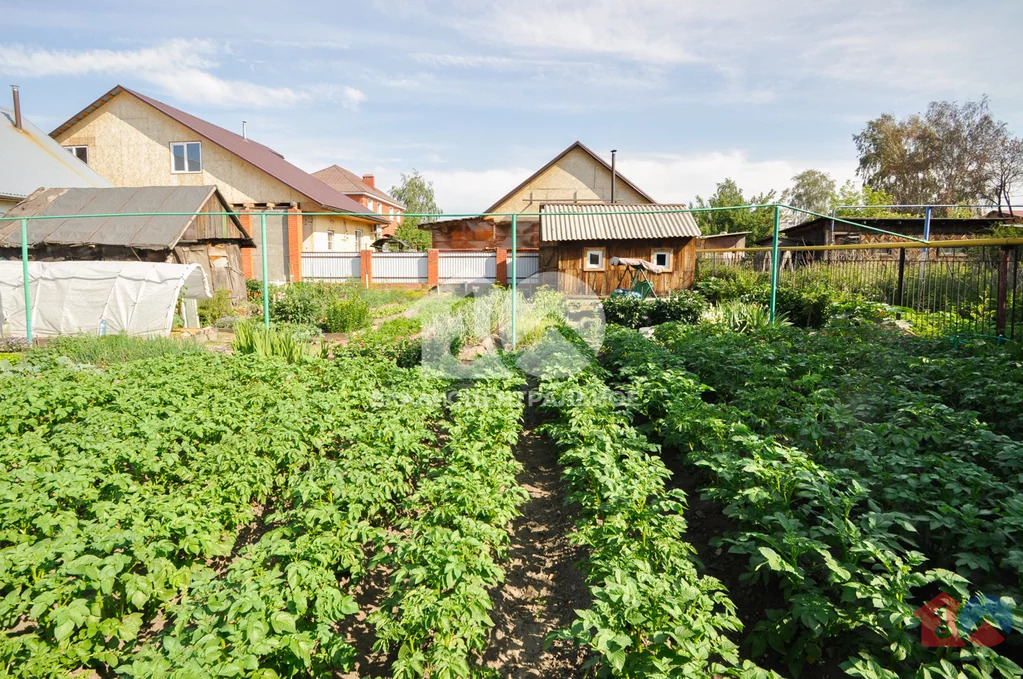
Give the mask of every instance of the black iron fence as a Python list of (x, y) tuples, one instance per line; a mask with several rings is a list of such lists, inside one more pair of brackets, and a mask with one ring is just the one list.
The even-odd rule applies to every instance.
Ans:
[[(914, 244), (889, 243), (886, 248), (874, 244), (860, 248), (786, 248), (779, 254), (780, 268), (779, 288), (816, 289), (830, 291), (839, 300), (859, 300), (889, 304), (897, 318), (908, 322), (914, 333), (933, 336), (984, 336), (1023, 339), (1023, 283), (1020, 269), (1021, 245), (970, 245), (958, 240), (954, 245), (921, 247)], [(771, 252), (759, 249), (697, 251), (697, 281), (714, 276), (745, 281), (752, 285), (770, 282)]]

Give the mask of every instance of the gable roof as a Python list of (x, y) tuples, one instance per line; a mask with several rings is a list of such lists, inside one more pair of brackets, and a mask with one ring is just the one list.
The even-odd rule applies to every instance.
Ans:
[(405, 209), (405, 205), (388, 194), (368, 184), (358, 175), (335, 164), (311, 174), (315, 177), (341, 193), (348, 194), (354, 193), (371, 195), (394, 206)]
[[(52, 137), (56, 137), (105, 104), (122, 92), (132, 96), (192, 130), (199, 135), (254, 166), (319, 204), (330, 210), (353, 213), (365, 212), (365, 208), (355, 201), (332, 188), (284, 159), (283, 155), (264, 145), (232, 132), (142, 94), (118, 85), (50, 133)], [(384, 219), (366, 216), (361, 219), (382, 223), (387, 223)]]
[(14, 112), (5, 108), (0, 109), (0, 197), (23, 199), (40, 188), (58, 186), (91, 187), (110, 187), (112, 184), (23, 117), (21, 130), (14, 126)]
[(668, 212), (668, 210), (683, 210), (688, 208), (684, 205), (616, 204), (582, 204), (561, 203), (541, 205), (539, 225), (541, 242), (555, 242), (577, 240), (629, 240), (686, 237), (699, 237), (702, 233), (690, 212)]
[[(498, 207), (509, 199), (575, 149), (579, 149), (589, 155), (611, 173), (611, 165), (579, 141), (576, 141), (510, 191), (483, 212), (489, 213), (495, 211)], [(615, 172), (616, 180), (621, 181), (651, 203), (657, 203), (654, 199), (620, 173), (616, 167)]]
[[(161, 212), (184, 213), (201, 212), (211, 198), (216, 197), (223, 211), (229, 211), (226, 201), (214, 186), (168, 187), (54, 188), (40, 190), (10, 210), (5, 216), (16, 218), (9, 221), (0, 220), (0, 247), (20, 246), (20, 217), (54, 215), (126, 214), (124, 217), (31, 220), (28, 224), (29, 244), (33, 246), (43, 244), (75, 246), (90, 245), (114, 245), (139, 249), (161, 250), (174, 248), (195, 220), (195, 214), (170, 214), (137, 217), (137, 213)], [(224, 238), (252, 248), (254, 244), (236, 215), (230, 215), (233, 225), (244, 238)]]

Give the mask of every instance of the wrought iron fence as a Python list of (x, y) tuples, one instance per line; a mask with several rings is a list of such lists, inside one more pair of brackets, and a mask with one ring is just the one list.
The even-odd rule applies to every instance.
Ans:
[[(819, 290), (831, 292), (838, 300), (858, 300), (883, 303), (895, 307), (896, 318), (910, 322), (915, 333), (933, 336), (981, 335), (1023, 340), (1023, 282), (1020, 269), (1020, 246), (970, 246), (958, 241), (954, 247), (891, 244), (887, 247), (844, 248), (835, 250), (786, 248), (780, 253), (779, 289)], [(727, 251), (697, 251), (697, 281), (712, 277), (742, 279), (748, 286), (770, 284), (771, 253), (761, 248)]]

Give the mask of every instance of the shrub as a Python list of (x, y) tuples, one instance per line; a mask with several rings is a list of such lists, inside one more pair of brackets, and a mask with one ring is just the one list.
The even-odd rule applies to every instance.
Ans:
[(623, 295), (613, 295), (603, 300), (603, 308), (606, 322), (615, 324), (635, 329), (646, 325), (652, 304), (650, 300), (646, 300), (629, 294)]
[[(720, 325), (732, 331), (743, 333), (750, 332), (771, 326), (769, 309), (763, 305), (738, 301), (730, 301), (712, 308), (704, 316), (705, 321), (716, 325)], [(778, 315), (774, 324), (780, 326), (791, 325), (784, 315)]]
[(254, 279), (246, 279), (246, 287), (247, 299), (252, 300), (262, 300), (262, 281)]
[(337, 333), (348, 332), (368, 326), (370, 321), (368, 303), (361, 297), (353, 297), (345, 299), (335, 299), (328, 306), (326, 310), (324, 327), (327, 332)]
[(234, 312), (232, 305), (229, 290), (216, 290), (211, 299), (201, 300), (197, 303), (200, 326), (213, 326), (222, 318), (233, 316)]
[(669, 296), (657, 299), (653, 304), (649, 313), (649, 320), (652, 325), (675, 321), (691, 324), (697, 323), (700, 319), (701, 315), (708, 305), (706, 299), (700, 293), (690, 290), (675, 290)]
[[(823, 286), (816, 286), (812, 288), (794, 288), (786, 286), (780, 286), (777, 291), (776, 302), (776, 314), (786, 316), (793, 325), (804, 328), (819, 328), (826, 324), (831, 315), (833, 306), (833, 293)], [(744, 296), (741, 301), (759, 304), (769, 308), (770, 302), (770, 286), (766, 285)]]
[(320, 323), (323, 317), (324, 305), (313, 287), (299, 284), (278, 287), (270, 290), (270, 313), (272, 321), (288, 323), (316, 324)]
[(770, 281), (770, 273), (733, 268), (722, 268), (715, 271), (714, 275), (698, 280), (694, 285), (695, 290), (701, 294), (711, 303), (719, 303), (739, 299), (759, 289)]
[(351, 355), (388, 358), (394, 361), (398, 367), (407, 368), (413, 367), (421, 362), (422, 339), (412, 337), (421, 331), (421, 321), (416, 318), (397, 318), (386, 322), (375, 330), (368, 330), (353, 336), (347, 345), (324, 346), (320, 354), (326, 357), (332, 354), (336, 356)]

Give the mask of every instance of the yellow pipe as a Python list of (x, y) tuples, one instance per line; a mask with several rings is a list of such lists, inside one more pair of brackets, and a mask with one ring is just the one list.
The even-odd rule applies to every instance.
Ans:
[[(931, 247), (974, 247), (997, 246), (1018, 246), (1023, 245), (1023, 238), (997, 238), (995, 239), (973, 239), (935, 240), (927, 242), (876, 242), (856, 244), (832, 245), (784, 246), (778, 248), (782, 251), (848, 251), (870, 249), (921, 249)], [(772, 252), (771, 246), (747, 248), (720, 248), (696, 249), (697, 254), (704, 253), (719, 253)]]

